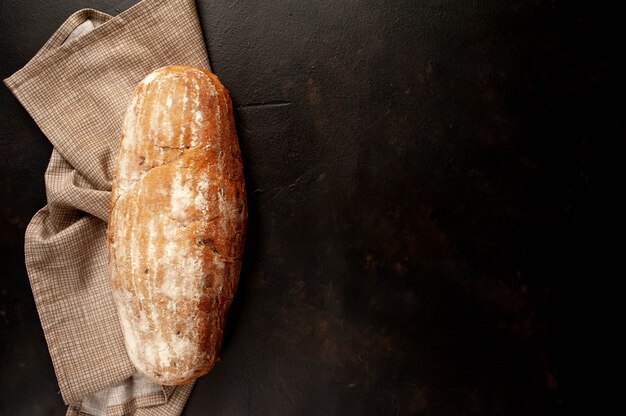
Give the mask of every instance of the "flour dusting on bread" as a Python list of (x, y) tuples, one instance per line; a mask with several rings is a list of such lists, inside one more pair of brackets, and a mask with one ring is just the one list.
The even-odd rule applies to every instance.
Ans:
[(157, 382), (169, 385), (183, 384), (208, 372), (217, 361), (227, 311), (235, 292), (240, 271), (247, 214), (241, 158), (235, 130), (231, 102), (227, 91), (212, 73), (198, 68), (174, 66), (153, 71), (137, 86), (125, 117), (112, 194), (111, 213), (108, 231), (111, 267), (111, 282), (129, 357), (140, 371)]

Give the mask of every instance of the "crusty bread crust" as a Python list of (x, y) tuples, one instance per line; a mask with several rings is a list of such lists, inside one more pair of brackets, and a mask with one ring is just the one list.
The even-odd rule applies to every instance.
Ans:
[(211, 72), (195, 67), (170, 66), (153, 71), (135, 89), (123, 123), (121, 144), (113, 184), (108, 236), (110, 259), (110, 278), (129, 357), (137, 369), (156, 382), (166, 385), (183, 384), (208, 372), (218, 359), (226, 314), (235, 293), (240, 271), (247, 217), (247, 210), (241, 157), (234, 122), (232, 105), (228, 92)]

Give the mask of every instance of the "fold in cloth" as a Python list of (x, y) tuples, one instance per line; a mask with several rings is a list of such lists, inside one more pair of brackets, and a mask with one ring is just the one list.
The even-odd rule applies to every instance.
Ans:
[(45, 176), (47, 205), (35, 214), (27, 229), (25, 239), (25, 260), (34, 297), (64, 402), (69, 405), (68, 415), (179, 415), (193, 386), (165, 387), (150, 382), (138, 374), (128, 358), (108, 282), (108, 259), (105, 239), (114, 157), (117, 153), (123, 115), (135, 85), (156, 68), (174, 64), (210, 68), (194, 0), (145, 0), (115, 17), (90, 9), (81, 10), (70, 16), (26, 66), (7, 79), (5, 83), (30, 114), (54, 147)]

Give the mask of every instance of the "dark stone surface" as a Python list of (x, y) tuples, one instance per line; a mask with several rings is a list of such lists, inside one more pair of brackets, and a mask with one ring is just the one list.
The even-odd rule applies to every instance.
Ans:
[[(280, 0), (261, 5), (232, 1), (198, 1), (212, 67), (232, 93), (244, 159), (250, 209), (249, 234), (239, 292), (231, 311), (221, 362), (196, 386), (184, 415), (509, 415), (566, 413), (575, 386), (574, 329), (578, 324), (581, 287), (599, 257), (596, 204), (598, 151), (622, 126), (623, 116), (610, 101), (618, 84), (611, 43), (617, 23), (609, 14), (572, 1), (380, 1), (312, 2)], [(43, 175), (52, 147), (20, 105), (5, 87), (0, 88), (0, 262), (0, 415), (62, 415), (64, 410), (23, 265), (23, 232), (33, 213), (45, 204)], [(7, 0), (0, 4), (0, 77), (4, 78), (23, 66), (70, 13), (84, 6), (110, 12), (119, 1), (22, 2)]]

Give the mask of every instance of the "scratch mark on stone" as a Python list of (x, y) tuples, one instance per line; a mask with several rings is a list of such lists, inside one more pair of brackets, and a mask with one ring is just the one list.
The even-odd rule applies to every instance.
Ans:
[(304, 179), (310, 180), (315, 169), (311, 169), (298, 176), (291, 184), (277, 187), (273, 188), (274, 193), (267, 203), (262, 205), (259, 209), (263, 209), (267, 204), (272, 202), (280, 195), (291, 191), (298, 186), (300, 182)]
[(234, 109), (244, 110), (248, 109), (267, 108), (275, 108), (288, 106), (293, 103), (290, 101), (266, 101), (268, 102), (253, 103), (237, 105)]

